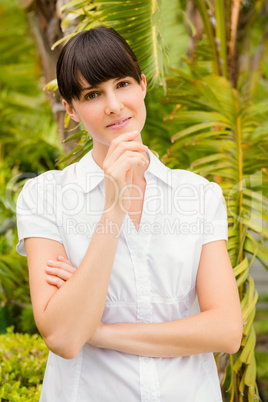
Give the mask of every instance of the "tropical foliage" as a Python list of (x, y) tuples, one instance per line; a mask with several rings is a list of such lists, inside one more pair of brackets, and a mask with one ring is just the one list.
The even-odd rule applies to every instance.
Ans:
[[(254, 282), (248, 271), (256, 257), (268, 269), (268, 250), (264, 240), (268, 238), (267, 222), (268, 200), (268, 179), (267, 170), (268, 142), (267, 138), (268, 126), (267, 118), (268, 102), (258, 100), (259, 94), (265, 90), (265, 85), (257, 86), (255, 74), (260, 75), (259, 71), (263, 62), (264, 55), (257, 60), (256, 53), (261, 50), (251, 44), (252, 57), (257, 64), (250, 75), (239, 62), (246, 48), (241, 45), (257, 32), (254, 23), (261, 9), (261, 2), (256, 2), (255, 8), (247, 11), (246, 7), (237, 10), (238, 3), (224, 10), (220, 0), (210, 7), (203, 2), (195, 1), (202, 18), (209, 53), (198, 54), (200, 43), (196, 42), (196, 58), (188, 63), (188, 72), (174, 71), (173, 76), (168, 79), (168, 94), (164, 101), (176, 103), (176, 107), (165, 121), (171, 121), (174, 128), (174, 134), (171, 139), (173, 143), (164, 159), (166, 163), (175, 167), (177, 161), (188, 162), (188, 166), (195, 172), (218, 181), (223, 190), (227, 203), (229, 222), (229, 233), (228, 250), (237, 280), (243, 314), (244, 326), (242, 344), (239, 352), (226, 361), (225, 370), (230, 364), (229, 379), (230, 400), (249, 401), (258, 399), (258, 389), (256, 383), (256, 365), (254, 353), (256, 338), (253, 323), (258, 295), (254, 288)], [(240, 49), (235, 49), (234, 37), (240, 35)], [(238, 32), (238, 26), (242, 19), (246, 26)], [(267, 14), (264, 9), (262, 19), (267, 21)], [(254, 63), (249, 59), (248, 66)], [(242, 16), (239, 20), (239, 10)], [(233, 57), (237, 59), (235, 65)]]
[(32, 332), (36, 330), (33, 318), (29, 292), (27, 262), (25, 258), (21, 257), (16, 253), (15, 246), (17, 239), (15, 212), (16, 199), (26, 179), (40, 173), (45, 170), (54, 168), (56, 158), (60, 156), (61, 150), (53, 117), (45, 96), (40, 89), (41, 85), (40, 78), (41, 72), (36, 54), (36, 48), (28, 30), (26, 17), (15, 0), (2, 0), (0, 7), (1, 22), (0, 33), (0, 51), (1, 55), (0, 64), (0, 299), (1, 303), (0, 312), (0, 327), (3, 332), (8, 325), (15, 325), (16, 330)]
[[(163, 34), (168, 43), (172, 44), (173, 35), (179, 32), (176, 22), (176, 8), (179, 4), (176, 0), (173, 4), (167, 3), (168, 8), (160, 8), (160, 3), (156, 0), (143, 0), (111, 1), (99, 0), (95, 1), (73, 0), (63, 7), (63, 11), (69, 11), (62, 23), (62, 28), (64, 31), (70, 23), (79, 22), (74, 27), (71, 33), (67, 35), (53, 46), (56, 46), (63, 41), (65, 42), (76, 33), (84, 30), (89, 29), (101, 24), (115, 28), (130, 44), (135, 53), (138, 57), (139, 61), (147, 75), (147, 79), (150, 85), (159, 84), (165, 87), (164, 71), (165, 61), (167, 56)], [(169, 27), (164, 33), (159, 27), (163, 24)], [(177, 47), (176, 52), (180, 51)], [(175, 50), (173, 46), (171, 50)], [(171, 57), (175, 55), (171, 53)]]
[[(244, 101), (226, 79), (222, 77), (210, 75), (205, 77), (200, 81), (193, 76), (185, 77), (178, 76), (171, 78), (174, 84), (178, 79), (182, 87), (191, 88), (192, 83), (195, 87), (195, 105), (185, 104), (184, 95), (175, 94), (170, 90), (168, 97), (176, 96), (176, 100), (181, 107), (167, 118), (172, 119), (172, 123), (184, 128), (172, 136), (173, 143), (164, 159), (168, 163), (174, 164), (181, 148), (191, 155), (190, 165), (192, 170), (197, 173), (214, 179), (219, 182), (223, 190), (227, 204), (229, 219), (229, 233), (228, 250), (237, 280), (243, 313), (244, 327), (242, 344), (240, 352), (234, 356), (230, 356), (230, 362), (232, 370), (231, 385), (231, 400), (237, 400), (239, 391), (241, 396), (248, 387), (247, 400), (252, 400), (258, 393), (255, 383), (256, 369), (254, 354), (254, 348), (256, 339), (252, 323), (254, 319), (257, 294), (254, 289), (254, 283), (249, 274), (249, 270), (256, 256), (267, 268), (268, 264), (268, 252), (263, 240), (268, 235), (267, 230), (262, 219), (267, 217), (268, 200), (267, 196), (268, 180), (264, 166), (265, 150), (267, 146), (267, 135), (263, 132), (268, 104), (263, 102), (259, 104), (251, 105)], [(196, 159), (192, 159), (195, 153)]]

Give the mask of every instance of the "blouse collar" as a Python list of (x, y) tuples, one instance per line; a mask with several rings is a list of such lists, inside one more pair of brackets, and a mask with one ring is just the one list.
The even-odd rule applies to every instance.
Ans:
[[(104, 178), (104, 171), (100, 167), (95, 161), (92, 155), (92, 149), (75, 165), (77, 180), (79, 184), (82, 188), (85, 193), (89, 192), (99, 185), (99, 184)], [(165, 166), (160, 160), (152, 151), (148, 149), (147, 153), (150, 161), (148, 167), (145, 172), (145, 177), (151, 174), (155, 176), (168, 185), (172, 187), (175, 185), (172, 174), (172, 170)]]

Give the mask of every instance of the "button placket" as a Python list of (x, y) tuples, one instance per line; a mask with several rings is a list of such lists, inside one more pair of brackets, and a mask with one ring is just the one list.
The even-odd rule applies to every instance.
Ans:
[(140, 367), (141, 389), (141, 398), (142, 402), (160, 402), (160, 395), (158, 379), (156, 369), (154, 358), (140, 356)]
[[(134, 231), (125, 235), (131, 251), (136, 281), (137, 303), (137, 323), (152, 323), (151, 283), (149, 268), (146, 259), (152, 234), (153, 233), (143, 232), (141, 225), (138, 231), (140, 232)], [(158, 379), (154, 358), (140, 356), (140, 370), (141, 398), (142, 402), (160, 402), (160, 395)], [(150, 211), (148, 214), (144, 209), (142, 216), (141, 224), (146, 224), (151, 228), (155, 218), (155, 214), (151, 212), (156, 210), (157, 190), (157, 179), (150, 177), (151, 181), (147, 182), (146, 197), (151, 200), (150, 205)], [(144, 205), (146, 205), (146, 199), (144, 199)]]

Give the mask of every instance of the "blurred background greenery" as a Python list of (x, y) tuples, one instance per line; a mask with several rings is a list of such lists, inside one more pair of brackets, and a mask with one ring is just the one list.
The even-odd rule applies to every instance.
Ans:
[[(142, 134), (144, 143), (170, 168), (188, 169), (220, 184), (227, 202), (229, 229), (228, 250), (237, 281), (245, 325), (241, 349), (234, 355), (216, 355), (225, 401), (245, 401), (268, 400), (268, 297), (265, 291), (259, 298), (252, 278), (257, 265), (268, 269), (268, 175), (267, 171), (268, 147), (268, 2), (263, 0), (144, 0), (92, 1), (74, 0), (70, 2), (63, 0), (0, 0), (0, 236), (0, 323), (2, 335), (0, 382), (2, 389), (1, 400), (38, 400), (46, 356), (45, 347), (37, 332), (33, 317), (29, 291), (26, 259), (17, 254), (15, 248), (17, 241), (15, 210), (16, 199), (26, 180), (49, 169), (59, 169), (77, 160), (92, 147), (91, 136), (81, 127), (77, 127), (66, 118), (57, 89), (55, 78), (56, 61), (62, 45), (75, 33), (101, 24), (115, 28), (132, 46), (147, 77), (149, 88), (146, 98), (147, 122)], [(28, 367), (29, 362), (25, 353), (18, 353), (18, 348), (25, 351), (32, 342), (39, 342), (42, 353), (34, 350), (33, 359), (42, 359), (38, 382), (31, 372), (25, 376), (20, 369), (12, 371), (5, 356), (10, 356), (12, 346), (16, 357)], [(12, 331), (6, 332), (10, 326), (22, 334), (20, 339)], [(35, 338), (23, 338), (33, 334)]]

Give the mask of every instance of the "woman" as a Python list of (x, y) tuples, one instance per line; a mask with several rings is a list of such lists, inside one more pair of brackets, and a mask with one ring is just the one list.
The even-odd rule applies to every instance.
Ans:
[[(235, 353), (239, 348), (242, 331), (242, 318), (236, 284), (226, 248), (227, 232), (226, 210), (221, 190), (218, 185), (188, 171), (168, 169), (142, 142), (141, 133), (145, 122), (146, 114), (144, 102), (146, 91), (146, 80), (132, 51), (124, 40), (112, 29), (99, 27), (79, 34), (70, 40), (61, 53), (57, 67), (58, 84), (65, 108), (72, 119), (83, 124), (93, 139), (93, 149), (78, 162), (61, 171), (49, 171), (27, 182), (18, 200), (18, 225), (19, 237), (18, 252), (28, 257), (31, 296), (36, 324), (50, 350), (41, 397), (42, 402), (63, 402), (154, 401), (213, 402), (222, 401), (213, 352)], [(200, 312), (194, 305), (199, 304)]]

